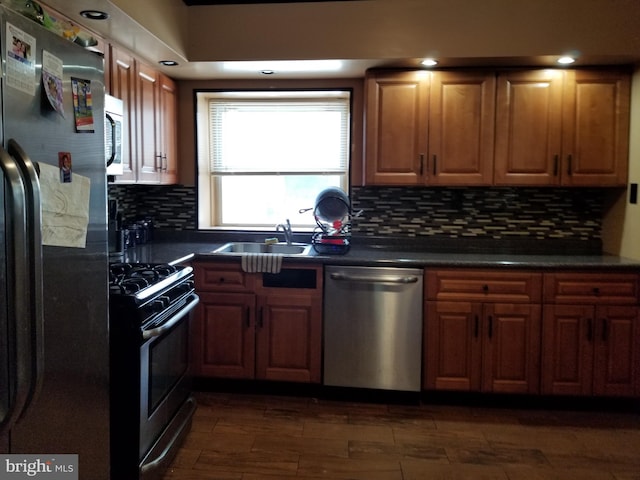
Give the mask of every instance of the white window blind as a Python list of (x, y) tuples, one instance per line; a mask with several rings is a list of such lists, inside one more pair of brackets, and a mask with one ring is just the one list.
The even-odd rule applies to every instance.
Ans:
[(210, 127), (210, 166), (212, 175), (236, 175), (240, 174), (285, 175), (305, 174), (324, 175), (346, 174), (348, 166), (349, 140), (349, 98), (263, 99), (214, 98), (209, 101)]

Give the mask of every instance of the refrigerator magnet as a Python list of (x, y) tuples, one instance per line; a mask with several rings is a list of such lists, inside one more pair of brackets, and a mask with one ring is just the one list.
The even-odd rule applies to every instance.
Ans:
[(72, 180), (72, 163), (71, 156), (70, 152), (58, 152), (58, 160), (60, 172), (60, 181), (63, 183), (70, 183)]
[(42, 80), (46, 96), (52, 108), (64, 117), (62, 75), (63, 77), (63, 64), (60, 59), (43, 49)]
[(76, 132), (79, 133), (95, 133), (94, 124), (92, 100), (91, 87), (91, 82), (88, 80), (84, 80), (71, 77), (72, 87), (73, 102)]

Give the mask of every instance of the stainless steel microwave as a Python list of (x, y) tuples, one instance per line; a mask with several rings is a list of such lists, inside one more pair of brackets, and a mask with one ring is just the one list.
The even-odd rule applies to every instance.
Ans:
[(107, 94), (105, 97), (105, 151), (107, 170), (107, 175), (123, 175), (123, 161), (122, 154), (123, 150), (122, 139), (124, 114), (123, 101)]

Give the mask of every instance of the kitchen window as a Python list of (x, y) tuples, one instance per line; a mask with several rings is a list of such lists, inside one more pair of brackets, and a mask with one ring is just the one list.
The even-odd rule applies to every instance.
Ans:
[(351, 94), (346, 90), (303, 90), (299, 91), (222, 91), (197, 93), (199, 229), (223, 228), (238, 229), (273, 230), (274, 226), (289, 218), (294, 228), (311, 230), (315, 225), (312, 212), (298, 213), (302, 209), (313, 207), (315, 198), (323, 189), (333, 186), (348, 190), (350, 119)]

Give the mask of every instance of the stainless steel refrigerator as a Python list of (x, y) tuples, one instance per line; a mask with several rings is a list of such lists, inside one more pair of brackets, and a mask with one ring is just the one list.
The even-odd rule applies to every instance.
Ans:
[[(1, 137), (0, 206), (0, 453), (37, 454), (78, 454), (79, 479), (109, 479), (109, 380), (107, 198), (104, 138), (104, 62), (102, 58), (45, 29), (33, 21), (0, 6), (0, 40), (2, 59), (0, 133)], [(51, 206), (43, 203), (38, 191), (42, 185), (34, 170), (46, 165), (59, 169), (61, 183), (86, 179), (90, 182), (85, 246), (48, 245), (41, 221)], [(65, 169), (65, 152), (71, 159), (71, 177)], [(48, 229), (58, 228), (54, 222)]]

